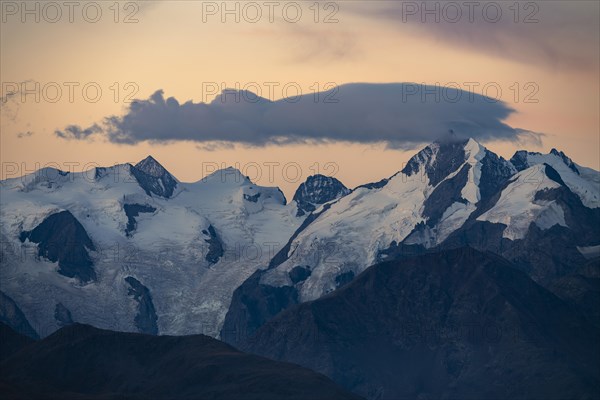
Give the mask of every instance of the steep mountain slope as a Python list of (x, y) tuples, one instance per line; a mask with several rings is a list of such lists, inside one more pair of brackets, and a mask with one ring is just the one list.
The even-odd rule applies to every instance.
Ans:
[[(75, 321), (117, 330), (180, 334), (200, 332), (217, 336), (234, 289), (258, 268), (265, 266), (306, 217), (296, 217), (297, 207), (287, 203), (280, 189), (258, 186), (232, 168), (219, 171), (195, 183), (180, 183), (151, 156), (134, 166), (125, 164), (107, 168), (98, 167), (82, 173), (69, 173), (47, 167), (25, 177), (1, 181), (0, 231), (2, 264), (0, 270), (1, 290), (11, 297), (43, 337), (64, 324), (55, 317), (55, 309), (59, 302)], [(131, 281), (139, 284), (144, 296), (132, 293)]]
[[(301, 227), (278, 255), (271, 262), (267, 271), (259, 271), (245, 282), (234, 295), (221, 335), (223, 339), (235, 343), (241, 332), (249, 334), (260, 325), (255, 321), (266, 321), (288, 305), (315, 299), (343, 285), (379, 259), (382, 252), (405, 239), (418, 228), (423, 230), (418, 242), (422, 247), (432, 247), (440, 243), (451, 233), (463, 225), (477, 208), (478, 203), (490, 197), (515, 171), (513, 166), (471, 139), (467, 141), (459, 140), (440, 141), (424, 148), (409, 161), (403, 170), (391, 177), (375, 184), (362, 186), (324, 208), (316, 209), (309, 224)], [(272, 307), (255, 307), (265, 301)], [(302, 270), (301, 279), (292, 277)]]
[(551, 288), (552, 292), (562, 299), (580, 309), (587, 317), (593, 323), (600, 328), (600, 259), (594, 259), (587, 262), (572, 273), (561, 278), (554, 282)]
[(600, 347), (596, 341), (600, 331), (573, 308), (534, 282), (525, 274), (497, 256), (481, 253), (469, 248), (460, 248), (382, 263), (371, 267), (346, 286), (317, 300), (287, 309), (258, 330), (253, 337), (242, 344), (243, 349), (277, 359), (298, 363), (325, 374), (346, 388), (371, 399), (414, 399), (418, 398), (483, 399), (533, 398), (540, 399), (595, 398), (600, 388)]
[[(418, 224), (425, 224), (428, 234), (420, 243), (427, 247), (435, 246), (463, 224), (475, 209), (478, 202), (495, 191), (486, 188), (500, 186), (514, 172), (509, 163), (494, 156), (482, 146), (473, 140), (434, 143), (414, 156), (402, 171), (391, 178), (379, 189), (360, 188), (336, 202), (298, 235), (292, 244), (286, 261), (263, 276), (261, 282), (274, 286), (290, 284), (288, 273), (297, 265), (308, 266), (312, 273), (302, 284), (299, 293), (301, 301), (315, 299), (339, 286), (336, 281), (343, 274), (357, 274), (376, 261), (379, 251), (388, 247), (391, 243), (403, 241)], [(484, 181), (489, 186), (479, 185)]]
[(428, 249), (448, 249), (467, 245), (503, 256), (531, 275), (537, 282), (550, 287), (553, 281), (574, 271), (586, 261), (584, 253), (600, 244), (600, 202), (600, 187), (593, 184), (600, 181), (600, 173), (577, 165), (561, 153), (554, 151), (547, 156), (537, 156), (519, 151), (513, 159), (515, 165), (499, 157), (472, 139), (465, 141), (452, 139), (433, 143), (412, 157), (403, 170), (390, 178), (373, 184), (360, 186), (348, 195), (313, 213), (310, 223), (298, 229), (286, 246), (271, 260), (268, 270), (257, 272), (235, 291), (220, 335), (224, 340), (235, 343), (251, 334), (265, 322), (290, 305), (316, 299), (347, 283), (369, 266), (377, 262), (424, 252)]
[[(62, 329), (43, 340), (26, 346), (0, 363), (0, 386), (10, 398), (67, 399), (97, 398), (102, 399), (237, 399), (358, 399), (359, 397), (344, 391), (324, 376), (295, 365), (272, 361), (261, 357), (245, 354), (217, 340), (201, 335), (174, 337), (111, 332), (77, 324)], [(0, 325), (0, 333), (5, 331)]]
[(497, 199), (493, 204), (483, 205), (461, 229), (451, 234), (440, 247), (447, 248), (468, 245), (478, 249), (491, 251), (509, 260), (525, 271), (535, 280), (548, 288), (552, 287), (555, 280), (574, 272), (587, 261), (580, 249), (599, 244), (600, 238), (600, 208), (591, 209), (583, 205), (581, 198), (571, 191), (559, 173), (548, 164), (539, 164), (525, 169), (511, 178), (511, 182), (496, 195)]

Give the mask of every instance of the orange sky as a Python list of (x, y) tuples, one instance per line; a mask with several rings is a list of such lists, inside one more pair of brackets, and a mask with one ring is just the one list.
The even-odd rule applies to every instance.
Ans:
[[(181, 101), (208, 101), (214, 96), (202, 90), (213, 83), (261, 89), (268, 98), (268, 82), (297, 83), (305, 94), (328, 83), (371, 82), (413, 82), (444, 85), (453, 82), (496, 82), (502, 89), (502, 99), (517, 111), (506, 121), (509, 125), (545, 134), (541, 148), (531, 143), (493, 142), (486, 145), (507, 158), (518, 148), (547, 152), (557, 146), (578, 163), (600, 169), (599, 72), (600, 10), (597, 2), (554, 2), (552, 7), (538, 1), (537, 24), (515, 24), (506, 8), (503, 21), (471, 23), (464, 19), (455, 24), (423, 23), (383, 17), (389, 2), (322, 2), (316, 24), (313, 2), (298, 2), (303, 14), (298, 23), (288, 22), (293, 13), (285, 15), (276, 9), (273, 22), (268, 20), (267, 9), (258, 2), (264, 17), (255, 23), (245, 20), (240, 3), (240, 22), (235, 22), (235, 15), (208, 15), (206, 7), (221, 4), (195, 1), (120, 2), (117, 24), (112, 2), (99, 2), (103, 15), (96, 24), (86, 21), (79, 8), (74, 11), (72, 24), (65, 8), (56, 23), (45, 21), (55, 17), (53, 9), (40, 10), (40, 23), (31, 15), (22, 23), (20, 11), (2, 4), (0, 75), (4, 97), (10, 84), (26, 81), (46, 88), (37, 103), (33, 94), (3, 103), (0, 127), (2, 178), (17, 164), (19, 173), (30, 172), (38, 164), (76, 162), (81, 166), (88, 164), (110, 165), (121, 162), (136, 162), (151, 153), (181, 181), (196, 181), (215, 166), (237, 165), (254, 178), (260, 169), (259, 184), (280, 186), (289, 198), (302, 179), (316, 172), (333, 174), (350, 187), (392, 175), (415, 151), (386, 150), (384, 145), (333, 143), (319, 146), (301, 145), (207, 149), (207, 143), (181, 142), (158, 144), (116, 145), (99, 136), (90, 141), (57, 139), (53, 132), (73, 123), (88, 126), (107, 116), (124, 113), (127, 93), (143, 100), (159, 89)], [(90, 81), (103, 90), (98, 102), (86, 101), (80, 88)], [(532, 97), (537, 103), (524, 102), (532, 82), (539, 91)], [(66, 82), (78, 83), (71, 103)], [(123, 19), (131, 12), (138, 22), (124, 24)], [(56, 86), (62, 87), (62, 96), (52, 103)], [(336, 23), (322, 22), (333, 11)], [(279, 90), (274, 90), (272, 100), (286, 96)], [(531, 10), (522, 9), (520, 20)], [(515, 99), (515, 87), (521, 89)], [(237, 2), (227, 2), (233, 8)]]

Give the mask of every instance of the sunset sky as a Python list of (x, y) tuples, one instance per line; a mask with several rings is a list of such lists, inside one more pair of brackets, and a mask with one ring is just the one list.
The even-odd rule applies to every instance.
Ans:
[[(600, 26), (600, 5), (597, 1), (481, 2), (470, 10), (465, 3), (369, 1), (313, 2), (208, 2), (194, 1), (82, 2), (71, 11), (59, 1), (59, 8), (32, 1), (25, 11), (21, 2), (2, 2), (0, 75), (2, 83), (1, 137), (2, 179), (32, 171), (37, 166), (78, 162), (80, 166), (136, 162), (151, 154), (181, 181), (196, 181), (217, 167), (236, 166), (261, 185), (281, 186), (289, 200), (299, 183), (314, 172), (333, 174), (350, 188), (394, 174), (418, 148), (447, 133), (445, 123), (458, 106), (443, 96), (436, 102), (434, 94), (411, 103), (388, 94), (387, 88), (398, 89), (399, 85), (351, 85), (330, 94), (336, 105), (314, 100), (314, 93), (351, 83), (411, 83), (453, 87), (498, 99), (483, 105), (467, 104), (461, 111), (461, 126), (470, 126), (488, 148), (508, 158), (518, 149), (546, 152), (555, 146), (580, 164), (600, 169)], [(208, 105), (222, 88), (245, 89), (277, 103), (231, 105), (234, 109)], [(298, 94), (298, 87), (305, 96), (299, 106), (281, 99)], [(127, 100), (141, 99), (142, 112)], [(23, 87), (38, 94), (23, 94)], [(103, 92), (95, 101), (97, 87)], [(146, 123), (141, 130), (137, 118)]]

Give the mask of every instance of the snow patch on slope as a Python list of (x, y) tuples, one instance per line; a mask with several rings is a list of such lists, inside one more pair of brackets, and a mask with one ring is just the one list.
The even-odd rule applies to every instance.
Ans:
[[(547, 154), (525, 152), (520, 156), (525, 158), (528, 166), (548, 164), (558, 172), (565, 183), (571, 191), (578, 195), (584, 205), (589, 208), (595, 208), (600, 207), (600, 172), (574, 163), (562, 153), (554, 150)], [(579, 173), (575, 172), (572, 168), (573, 166)], [(568, 166), (567, 162), (572, 165)]]
[(481, 198), (479, 188), (479, 184), (481, 176), (481, 160), (486, 156), (486, 148), (473, 139), (470, 139), (465, 147), (466, 161), (472, 166), (469, 170), (468, 180), (461, 193), (463, 198), (473, 204), (476, 204)]
[(521, 239), (525, 237), (531, 223), (534, 223), (542, 229), (547, 229), (555, 225), (567, 226), (562, 208), (553, 201), (535, 201), (535, 194), (541, 190), (559, 188), (560, 185), (547, 177), (544, 165), (535, 165), (516, 174), (513, 181), (503, 190), (497, 203), (489, 210), (477, 218), (478, 221), (487, 221), (493, 223), (500, 223), (506, 225), (503, 237), (513, 240)]

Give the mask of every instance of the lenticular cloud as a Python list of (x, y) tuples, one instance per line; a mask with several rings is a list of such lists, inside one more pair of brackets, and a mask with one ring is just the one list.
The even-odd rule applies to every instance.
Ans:
[(85, 139), (92, 135), (102, 135), (114, 143), (133, 144), (144, 141), (157, 142), (190, 141), (202, 143), (211, 142), (231, 143), (255, 146), (278, 145), (313, 142), (327, 142), (384, 143), (393, 148), (408, 148), (420, 143), (433, 141), (451, 131), (458, 136), (471, 137), (480, 140), (519, 140), (524, 136), (539, 140), (539, 134), (511, 127), (503, 122), (514, 110), (501, 101), (462, 89), (406, 83), (374, 84), (357, 83), (342, 85), (317, 95), (313, 93), (272, 101), (247, 91), (225, 90), (210, 103), (179, 102), (173, 97), (165, 98), (161, 89), (145, 100), (137, 100), (130, 104), (124, 115), (106, 117), (101, 127), (83, 128), (72, 125), (63, 130), (56, 131), (57, 136), (68, 139)]

